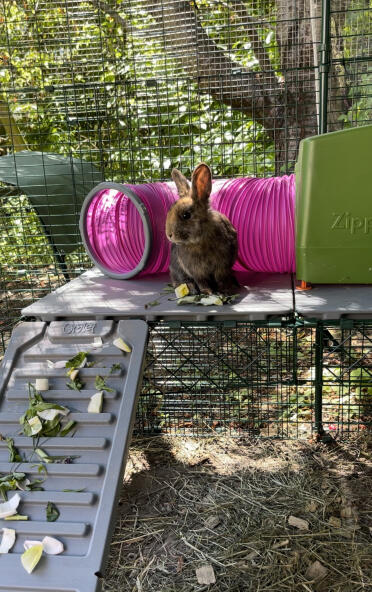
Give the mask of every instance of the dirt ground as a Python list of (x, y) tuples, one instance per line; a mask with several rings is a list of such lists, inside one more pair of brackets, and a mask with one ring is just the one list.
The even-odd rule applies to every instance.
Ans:
[(356, 592), (372, 589), (372, 439), (366, 435), (345, 443), (323, 444), (310, 442), (231, 439), (221, 437), (212, 439), (168, 438), (137, 440), (132, 443), (120, 500), (120, 507), (104, 582), (104, 592), (226, 592), (254, 591), (259, 592)]

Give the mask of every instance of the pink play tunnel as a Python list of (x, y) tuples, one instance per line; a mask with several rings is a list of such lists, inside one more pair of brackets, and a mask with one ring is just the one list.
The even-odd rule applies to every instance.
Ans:
[[(154, 183), (134, 185), (105, 182), (95, 187), (87, 196), (82, 207), (80, 219), (80, 230), (87, 252), (94, 263), (106, 274), (113, 278), (127, 279), (138, 274), (143, 275), (168, 271), (170, 258), (170, 244), (166, 237), (165, 228), (166, 215), (170, 207), (178, 197), (174, 183)], [(285, 273), (295, 271), (295, 180), (294, 175), (261, 179), (255, 178), (244, 178), (214, 181), (210, 201), (211, 207), (226, 215), (238, 231), (238, 257), (234, 266), (235, 270)]]

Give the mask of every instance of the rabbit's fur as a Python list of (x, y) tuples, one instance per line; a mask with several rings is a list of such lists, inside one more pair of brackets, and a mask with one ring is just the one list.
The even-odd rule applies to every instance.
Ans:
[(184, 283), (188, 285), (190, 293), (213, 294), (211, 293), (231, 294), (237, 291), (238, 284), (232, 272), (232, 267), (237, 255), (237, 232), (226, 216), (209, 208), (209, 198), (212, 187), (211, 172), (207, 164), (201, 163), (195, 169), (192, 175), (191, 187), (187, 180), (177, 169), (173, 169), (172, 176), (178, 190), (179, 198), (172, 206), (168, 212), (166, 222), (166, 236), (172, 242), (170, 270), (171, 280), (174, 287)]

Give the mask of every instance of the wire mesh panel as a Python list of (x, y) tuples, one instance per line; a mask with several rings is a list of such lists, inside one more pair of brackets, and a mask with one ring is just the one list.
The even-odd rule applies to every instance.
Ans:
[(291, 327), (283, 328), (244, 322), (234, 323), (184, 323), (174, 326), (163, 323), (152, 324), (150, 334), (142, 394), (138, 412), (137, 431), (143, 434), (161, 431), (174, 434), (210, 435), (216, 433), (228, 433), (234, 435), (249, 433), (259, 436), (282, 437), (307, 437), (312, 434), (314, 419), (314, 389), (311, 367), (313, 363), (313, 330), (307, 329), (301, 332), (301, 347), (298, 346), (297, 328)]
[(367, 321), (359, 322), (351, 321), (348, 327), (338, 327), (334, 325), (326, 325), (323, 330), (324, 342), (323, 369), (322, 410), (323, 428), (333, 434), (344, 436), (356, 431), (364, 430), (372, 425), (372, 322)]
[[(317, 133), (319, 110), (319, 70), (329, 66), (319, 62), (322, 3), (318, 0), (266, 0), (221, 2), (210, 0), (0, 0), (0, 158), (27, 150), (55, 154), (92, 163), (102, 177), (108, 180), (139, 182), (169, 178), (172, 167), (179, 166), (187, 175), (199, 160), (209, 162), (215, 176), (268, 175), (292, 171), (301, 138)], [(46, 224), (22, 182), (22, 175), (15, 161), (14, 170), (17, 181), (11, 186), (0, 176), (0, 284), (1, 294), (0, 323), (19, 318), (20, 308), (91, 266), (81, 247), (77, 221), (81, 201), (74, 188), (66, 190), (63, 213), (56, 209), (55, 192), (42, 166), (35, 166), (53, 219)], [(328, 121), (330, 130), (371, 121), (370, 46), (371, 9), (367, 0), (331, 0)], [(59, 222), (69, 211), (71, 248), (67, 250), (60, 243)], [(82, 174), (88, 185), (91, 175)]]

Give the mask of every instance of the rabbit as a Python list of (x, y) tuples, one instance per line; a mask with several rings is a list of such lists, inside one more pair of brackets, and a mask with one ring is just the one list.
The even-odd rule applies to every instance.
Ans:
[(237, 240), (237, 232), (226, 216), (209, 208), (209, 202), (212, 186), (211, 169), (205, 164), (201, 163), (195, 169), (192, 175), (191, 186), (185, 177), (175, 168), (172, 172), (172, 178), (178, 190), (179, 198), (168, 211), (166, 221), (166, 235), (171, 244), (170, 272), (172, 285), (176, 287), (181, 284), (186, 283), (191, 294), (209, 294), (218, 293), (227, 295), (235, 293), (239, 285), (232, 271), (232, 267), (237, 256), (238, 245)]

